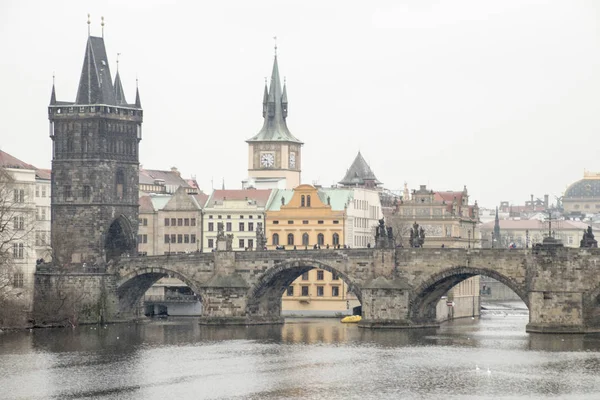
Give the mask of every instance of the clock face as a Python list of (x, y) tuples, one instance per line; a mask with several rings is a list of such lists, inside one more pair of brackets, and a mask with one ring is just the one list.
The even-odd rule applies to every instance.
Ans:
[(273, 153), (263, 153), (260, 158), (261, 166), (264, 167), (272, 167), (274, 164), (274, 157)]
[(289, 167), (291, 168), (295, 168), (296, 166), (296, 157), (295, 152), (291, 152), (289, 156)]

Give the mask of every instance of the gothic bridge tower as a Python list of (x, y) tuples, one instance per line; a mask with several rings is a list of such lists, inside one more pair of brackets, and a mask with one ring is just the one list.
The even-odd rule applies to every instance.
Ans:
[(291, 134), (287, 126), (288, 104), (286, 84), (282, 87), (279, 73), (277, 55), (277, 46), (275, 46), (275, 53), (270, 83), (269, 87), (265, 84), (263, 99), (263, 111), (264, 125), (257, 135), (245, 141), (249, 144), (248, 180), (244, 182), (244, 186), (252, 186), (259, 189), (276, 188), (284, 188), (291, 189), (301, 184), (301, 148), (303, 143)]
[(83, 263), (96, 264), (115, 258), (124, 253), (135, 255), (138, 220), (139, 146), (143, 114), (138, 88), (134, 104), (128, 104), (125, 98), (118, 69), (113, 83), (103, 37), (96, 37), (89, 34), (89, 18), (88, 20), (88, 36), (82, 70), (75, 102), (57, 101), (53, 83), (49, 111), (50, 137), (52, 141), (51, 222), (52, 235), (51, 242), (54, 254), (54, 262), (64, 265)]

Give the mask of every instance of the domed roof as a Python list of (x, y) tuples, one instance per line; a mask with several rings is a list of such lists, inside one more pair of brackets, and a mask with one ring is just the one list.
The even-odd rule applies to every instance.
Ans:
[(584, 179), (575, 182), (569, 186), (565, 192), (564, 197), (565, 199), (574, 198), (600, 198), (600, 174), (586, 172), (584, 175)]

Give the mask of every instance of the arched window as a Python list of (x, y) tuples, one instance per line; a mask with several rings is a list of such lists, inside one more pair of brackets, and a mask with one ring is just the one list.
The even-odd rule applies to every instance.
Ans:
[(279, 235), (276, 233), (274, 233), (272, 237), (272, 244), (275, 245), (279, 245)]
[(290, 245), (294, 245), (294, 235), (291, 233), (287, 235), (287, 244)]
[(311, 207), (311, 196), (309, 195), (307, 195), (307, 207)]
[(319, 246), (324, 245), (324, 235), (321, 233), (319, 233), (317, 237), (317, 243)]
[(308, 246), (309, 244), (309, 237), (308, 233), (304, 233), (302, 236), (302, 245), (304, 246)]
[(335, 247), (336, 246), (340, 244), (339, 241), (339, 235), (338, 233), (334, 233), (332, 239), (332, 243)]
[(118, 200), (122, 200), (124, 198), (125, 194), (125, 181), (124, 174), (122, 170), (118, 170), (116, 176), (116, 196)]
[(305, 197), (303, 194), (301, 197), (301, 207), (305, 207)]

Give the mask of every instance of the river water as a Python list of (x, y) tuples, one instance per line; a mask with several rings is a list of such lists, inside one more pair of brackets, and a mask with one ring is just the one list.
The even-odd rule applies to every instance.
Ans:
[(288, 319), (283, 326), (241, 327), (207, 327), (198, 325), (194, 319), (159, 320), (141, 323), (0, 333), (0, 398), (7, 399), (189, 399), (380, 399), (397, 398), (420, 399), (528, 399), (532, 398), (600, 399), (600, 335), (545, 335), (525, 333), (527, 311), (509, 306), (487, 306), (481, 318), (461, 320), (445, 324), (438, 330), (368, 330), (326, 319)]

